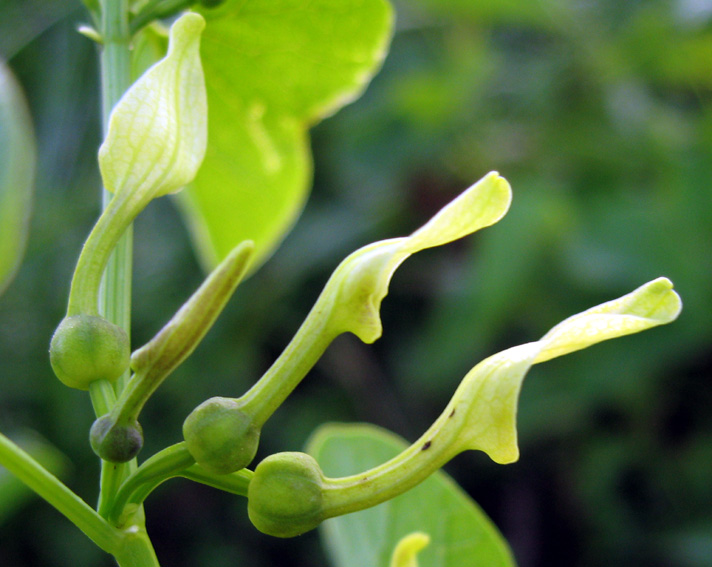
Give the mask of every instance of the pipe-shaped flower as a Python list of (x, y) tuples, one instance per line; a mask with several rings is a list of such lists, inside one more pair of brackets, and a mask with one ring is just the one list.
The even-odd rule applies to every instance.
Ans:
[[(524, 377), (531, 366), (587, 347), (602, 341), (642, 331), (675, 320), (681, 311), (681, 301), (668, 278), (658, 278), (620, 298), (597, 306), (567, 319), (557, 325), (538, 341), (514, 347), (490, 357), (478, 364), (466, 375), (440, 420), (444, 430), (451, 428), (457, 431), (458, 450), (475, 449), (484, 451), (497, 463), (504, 464), (516, 461), (519, 455), (516, 428), (516, 411), (519, 391)], [(436, 443), (438, 432), (431, 442)], [(453, 419), (447, 417), (455, 411)]]
[(429, 544), (431, 539), (428, 534), (421, 532), (413, 532), (399, 540), (391, 558), (390, 567), (418, 567), (417, 554)]
[[(313, 459), (296, 453), (272, 455), (257, 467), (248, 491), (248, 511), (253, 524), (265, 533), (279, 537), (292, 537), (313, 528), (326, 519), (368, 508), (396, 497), (421, 482), (459, 453), (468, 450), (483, 450), (497, 463), (506, 464), (517, 460), (518, 453), (515, 418), (519, 392), (524, 377), (532, 365), (585, 348), (599, 342), (640, 331), (673, 321), (681, 310), (681, 301), (667, 278), (658, 278), (620, 298), (600, 305), (567, 319), (549, 331), (542, 339), (503, 351), (482, 361), (466, 375), (442, 414), (418, 440), (394, 458), (372, 469), (356, 475), (340, 478), (325, 477)], [(303, 485), (310, 486), (309, 497), (301, 500), (299, 506), (293, 505)]]
[(262, 378), (239, 400), (242, 410), (253, 417), (255, 425), (259, 428), (281, 404), (317, 361), (334, 338), (345, 332), (351, 332), (367, 343), (375, 341), (383, 333), (379, 310), (382, 299), (387, 295), (391, 277), (399, 265), (411, 255), (421, 250), (442, 245), (471, 234), (500, 220), (507, 211), (511, 201), (511, 190), (507, 181), (492, 171), (442, 209), (426, 224), (409, 236), (380, 241), (361, 248), (350, 255), (336, 268), (306, 319), (289, 345)]
[(129, 191), (141, 200), (153, 198), (177, 191), (195, 177), (205, 154), (207, 139), (207, 107), (205, 86), (199, 51), (201, 33), (205, 25), (204, 19), (198, 13), (186, 13), (174, 23), (170, 31), (169, 49), (166, 57), (149, 69), (123, 96), (116, 105), (111, 114), (107, 136), (99, 151), (99, 161), (102, 177), (107, 190), (114, 193)]
[(333, 274), (319, 299), (319, 304), (330, 305), (330, 326), (341, 332), (351, 332), (367, 343), (372, 343), (382, 335), (382, 326), (379, 313), (381, 301), (387, 295), (389, 283), (397, 267), (411, 255), (419, 251), (451, 242), (497, 222), (507, 213), (511, 200), (511, 189), (507, 181), (495, 172), (491, 172), (443, 208), (426, 224), (409, 236), (381, 241), (359, 249), (344, 260)]
[(114, 107), (110, 118), (107, 136), (99, 151), (99, 163), (105, 188), (114, 195), (86, 241), (76, 267), (71, 286), (67, 315), (98, 314), (98, 294), (101, 278), (109, 257), (119, 239), (134, 219), (153, 198), (178, 190), (193, 179), (204, 157), (207, 137), (207, 108), (205, 86), (199, 54), (200, 36), (205, 24), (201, 15), (187, 12), (171, 26), (168, 54), (134, 83)]
[(400, 264), (411, 255), (421, 250), (449, 243), (493, 224), (504, 216), (511, 201), (511, 190), (507, 181), (492, 171), (443, 208), (426, 224), (409, 236), (376, 242), (352, 253), (335, 270), (308, 316), (289, 345), (272, 366), (252, 388), (240, 398), (232, 401), (221, 398), (208, 401), (194, 410), (184, 423), (184, 437), (197, 462), (209, 470), (227, 473), (247, 466), (254, 456), (261, 428), (313, 366), (334, 338), (345, 332), (352, 332), (367, 344), (374, 341), (383, 333), (379, 310), (382, 299), (386, 296), (392, 275)]
[(466, 450), (483, 450), (497, 463), (505, 464), (517, 461), (519, 453), (517, 444), (516, 413), (519, 393), (524, 377), (532, 365), (585, 348), (602, 341), (638, 332), (674, 321), (681, 309), (681, 301), (667, 278), (658, 278), (620, 298), (603, 304), (566, 319), (553, 328), (540, 340), (508, 349), (492, 356), (479, 363), (466, 375), (442, 414), (425, 433), (404, 452), (382, 465), (358, 475), (337, 479), (324, 478), (323, 519), (366, 508), (394, 497), (419, 483), (455, 456)]

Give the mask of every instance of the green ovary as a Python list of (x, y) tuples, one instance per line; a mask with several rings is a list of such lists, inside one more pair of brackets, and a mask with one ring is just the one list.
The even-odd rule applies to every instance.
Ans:
[(183, 426), (183, 434), (188, 450), (198, 464), (209, 471), (218, 474), (227, 474), (245, 468), (254, 458), (259, 443), (260, 431), (254, 424), (252, 418), (242, 410), (240, 404), (234, 399), (215, 397), (201, 403), (186, 419)]
[(65, 318), (54, 333), (50, 347), (50, 363), (56, 375), (65, 385), (82, 390), (88, 390), (90, 384), (98, 380), (114, 381), (125, 372), (129, 365), (130, 353), (128, 336), (121, 328), (98, 316), (86, 315), (78, 315)]
[(268, 535), (285, 538), (297, 536), (317, 527), (323, 519), (322, 510), (322, 488), (323, 476), (318, 464), (313, 458), (305, 454), (288, 452), (271, 455), (258, 465), (248, 487), (248, 512), (250, 520), (257, 529)]

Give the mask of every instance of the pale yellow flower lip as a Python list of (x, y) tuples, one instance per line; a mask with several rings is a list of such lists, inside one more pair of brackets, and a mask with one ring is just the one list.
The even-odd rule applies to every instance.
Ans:
[(583, 349), (602, 341), (635, 333), (674, 321), (681, 311), (682, 304), (669, 279), (662, 277), (647, 283), (628, 294), (568, 318), (554, 327), (538, 341), (511, 348), (487, 358), (472, 369), (463, 380), (444, 413), (456, 411), (452, 426), (460, 431), (459, 450), (473, 449), (485, 451), (496, 462), (503, 464), (517, 461), (519, 454), (517, 443), (516, 416), (519, 393), (524, 377), (532, 365)]
[(340, 332), (352, 332), (368, 344), (381, 337), (382, 329), (379, 312), (381, 302), (388, 292), (389, 283), (397, 267), (411, 255), (422, 250), (446, 244), (469, 235), (498, 221), (506, 214), (511, 202), (511, 189), (508, 182), (496, 172), (491, 172), (469, 188), (433, 216), (427, 223), (407, 237), (395, 238), (372, 243), (354, 252), (339, 265), (326, 286), (321, 299), (330, 301), (333, 307), (332, 323), (340, 328)]

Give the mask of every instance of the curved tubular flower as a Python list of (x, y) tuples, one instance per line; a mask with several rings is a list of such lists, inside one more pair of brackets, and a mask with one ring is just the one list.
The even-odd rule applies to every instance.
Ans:
[(287, 348), (260, 380), (239, 400), (243, 410), (253, 416), (256, 424), (260, 427), (291, 392), (316, 362), (334, 338), (345, 332), (351, 332), (367, 343), (372, 343), (381, 336), (382, 328), (379, 312), (381, 301), (387, 294), (391, 277), (399, 265), (412, 254), (424, 249), (442, 245), (471, 234), (500, 220), (508, 210), (511, 200), (511, 190), (507, 181), (492, 171), (447, 205), (422, 227), (409, 236), (381, 241), (366, 246), (349, 255), (335, 270), (308, 316)]
[(69, 298), (68, 315), (97, 314), (98, 291), (103, 270), (119, 238), (137, 215), (152, 199), (178, 190), (193, 179), (204, 157), (207, 137), (207, 107), (205, 87), (199, 52), (200, 38), (205, 22), (198, 13), (186, 13), (171, 26), (168, 54), (139, 78), (117, 103), (111, 114), (107, 136), (99, 151), (99, 163), (104, 185), (114, 196), (87, 239), (76, 267)]
[(430, 536), (425, 533), (416, 531), (404, 536), (398, 543), (391, 558), (390, 567), (418, 567), (417, 554), (423, 549), (428, 546), (431, 540)]
[(209, 471), (226, 473), (246, 467), (254, 457), (262, 425), (283, 402), (313, 366), (334, 338), (342, 333), (351, 332), (369, 344), (381, 336), (382, 328), (379, 313), (380, 303), (387, 294), (391, 277), (398, 266), (408, 257), (417, 251), (451, 242), (496, 222), (507, 212), (511, 199), (511, 190), (506, 180), (493, 171), (464, 192), (439, 212), (425, 225), (408, 237), (386, 240), (363, 247), (350, 255), (337, 267), (306, 319), (290, 343), (273, 365), (251, 389), (238, 399), (214, 398), (200, 405), (185, 419), (183, 431), (186, 444), (198, 463)]
[(362, 474), (336, 479), (324, 478), (322, 519), (363, 509), (394, 497), (417, 484), (458, 454), (466, 450), (483, 450), (497, 463), (505, 464), (517, 461), (519, 454), (516, 429), (516, 412), (519, 392), (525, 375), (532, 365), (585, 348), (599, 342), (637, 332), (673, 321), (681, 311), (681, 301), (668, 278), (658, 278), (620, 298), (600, 305), (564, 320), (538, 341), (514, 347), (494, 355), (481, 362), (466, 375), (442, 414), (420, 439), (395, 458)]

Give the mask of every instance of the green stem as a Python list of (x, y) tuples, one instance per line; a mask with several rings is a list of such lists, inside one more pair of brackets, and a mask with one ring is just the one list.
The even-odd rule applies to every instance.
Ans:
[(112, 385), (106, 380), (98, 380), (90, 384), (89, 391), (95, 415), (100, 416), (110, 412), (116, 401), (116, 397)]
[(145, 500), (152, 491), (165, 481), (179, 476), (234, 494), (246, 497), (249, 482), (253, 475), (252, 471), (245, 469), (230, 474), (222, 475), (212, 474), (196, 464), (186, 447), (183, 441), (159, 452), (147, 460), (124, 482), (116, 496), (109, 518), (113, 524), (122, 526)]
[[(100, 287), (102, 275), (106, 266), (111, 266), (112, 258), (116, 269), (116, 254), (115, 249), (133, 220), (140, 210), (142, 203), (136, 203), (132, 201), (129, 194), (123, 193), (108, 201), (101, 216), (91, 232), (84, 245), (75, 269), (70, 291), (68, 310), (68, 316), (83, 314), (95, 315), (100, 306)], [(106, 295), (107, 290), (116, 288), (123, 294), (123, 285), (119, 285), (120, 282), (106, 278), (102, 296), (104, 316), (121, 327), (123, 322), (123, 310), (119, 308), (121, 303), (112, 297), (111, 303)], [(117, 277), (114, 269), (113, 278)]]
[(150, 0), (143, 8), (130, 22), (130, 29), (132, 34), (138, 32), (141, 28), (155, 20), (170, 16), (196, 3), (198, 0)]
[[(102, 101), (103, 131), (106, 136), (111, 110), (131, 84), (130, 63), (130, 41), (128, 0), (101, 0), (101, 33), (103, 40), (101, 55)], [(107, 264), (100, 293), (99, 312), (108, 320), (124, 329), (130, 337), (132, 256), (132, 229), (129, 224), (119, 239)], [(106, 513), (120, 484), (129, 473), (136, 466), (135, 462), (121, 465), (116, 465), (102, 461), (101, 485), (98, 508), (102, 513)], [(105, 188), (102, 193), (104, 210), (109, 208), (112, 196)], [(128, 379), (128, 372), (115, 383), (116, 392), (120, 392)], [(158, 565), (154, 558), (153, 562), (146, 561), (134, 563), (136, 567), (141, 566)]]
[(397, 456), (380, 465), (360, 474), (339, 478), (325, 478), (323, 486), (323, 519), (334, 517), (368, 508), (396, 497), (423, 481), (464, 449), (457, 442), (461, 428), (454, 428), (449, 425), (457, 410), (457, 405), (451, 401), (441, 415), (421, 437)]
[(114, 555), (119, 567), (159, 567), (158, 561), (151, 543), (144, 529), (131, 529), (125, 531), (121, 548)]
[(156, 487), (166, 480), (179, 475), (186, 469), (196, 462), (188, 451), (184, 443), (178, 443), (159, 452), (147, 460), (131, 474), (118, 491), (112, 505), (108, 519), (114, 524), (122, 526), (129, 520), (145, 499)]
[(248, 469), (242, 469), (233, 473), (227, 474), (219, 474), (211, 473), (207, 471), (199, 465), (195, 464), (187, 469), (180, 473), (181, 477), (227, 492), (240, 496), (247, 497), (247, 491), (249, 483), (254, 473)]
[(264, 375), (239, 399), (242, 410), (253, 418), (253, 424), (259, 429), (281, 405), (321, 357), (329, 345), (340, 332), (334, 331), (330, 323), (330, 311), (322, 305), (322, 301), (318, 300), (290, 343)]
[(53, 506), (73, 523), (86, 535), (103, 550), (113, 554), (122, 546), (123, 534), (118, 530), (111, 526), (95, 511), (53, 475), (45, 469), (30, 456), (6, 437), (0, 433), (0, 464)]
[[(103, 41), (103, 47), (101, 54), (102, 101), (103, 134), (107, 134), (110, 115), (113, 108), (131, 84), (130, 61), (130, 36), (128, 20), (128, 0), (101, 0), (102, 8), (101, 30)], [(130, 337), (131, 305), (132, 247), (133, 239), (132, 228), (129, 224), (123, 231), (107, 264), (100, 296), (100, 313), (107, 319), (123, 328)], [(104, 189), (102, 193), (103, 209), (107, 210), (113, 195)], [(117, 384), (117, 391), (120, 391), (128, 377), (128, 372)]]

